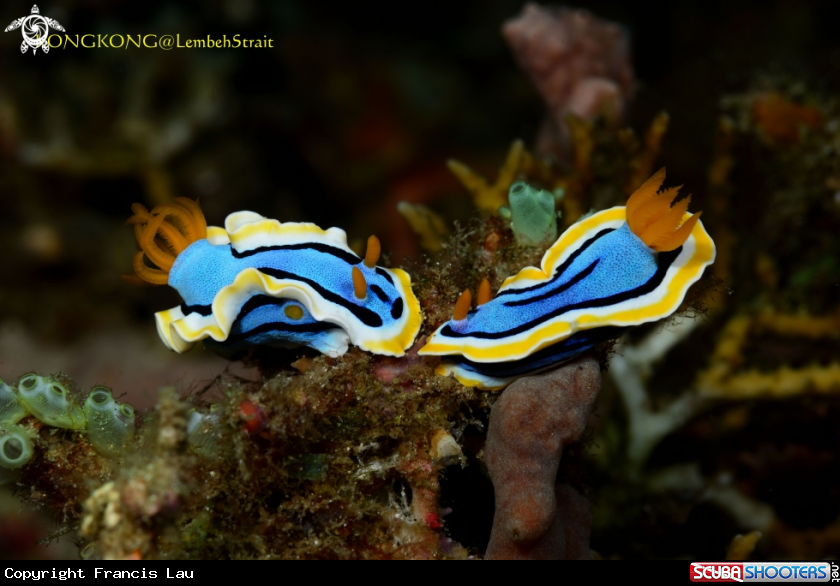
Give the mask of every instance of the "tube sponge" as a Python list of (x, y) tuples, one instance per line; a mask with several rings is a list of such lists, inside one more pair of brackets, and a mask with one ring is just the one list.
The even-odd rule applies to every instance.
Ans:
[(90, 393), (85, 403), (84, 412), (87, 421), (88, 435), (91, 445), (99, 452), (105, 456), (115, 458), (122, 454), (129, 443), (133, 440), (135, 431), (135, 416), (133, 408), (127, 404), (120, 404), (114, 400), (110, 390), (105, 387), (95, 387)]
[(9, 426), (4, 429), (5, 434), (0, 437), (0, 466), (5, 468), (14, 469), (22, 467), (30, 461), (34, 452), (32, 442), (23, 429), (17, 426)]
[(28, 414), (27, 410), (20, 402), (14, 389), (0, 379), (0, 424), (15, 424)]
[(85, 415), (82, 408), (73, 398), (62, 384), (53, 378), (49, 377), (42, 377), (30, 372), (20, 378), (18, 385), (18, 397), (23, 406), (37, 418), (44, 423), (51, 426), (68, 429), (84, 429), (86, 424)]

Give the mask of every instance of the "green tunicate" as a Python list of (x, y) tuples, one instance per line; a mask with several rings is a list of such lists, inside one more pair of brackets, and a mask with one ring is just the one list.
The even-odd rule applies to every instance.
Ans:
[(0, 438), (0, 466), (10, 469), (20, 468), (30, 461), (34, 452), (33, 445), (30, 439), (24, 430), (17, 426), (8, 426), (3, 429), (4, 433)]
[(83, 429), (87, 426), (83, 409), (61, 383), (50, 377), (43, 377), (33, 374), (25, 374), (18, 383), (18, 396), (20, 401), (29, 412), (42, 422), (50, 426), (68, 429)]
[(24, 417), (29, 414), (27, 410), (20, 402), (17, 394), (14, 389), (0, 379), (0, 424), (15, 424)]
[(110, 390), (104, 387), (95, 387), (91, 391), (85, 404), (84, 410), (87, 421), (88, 436), (91, 444), (97, 451), (108, 457), (118, 457), (123, 453), (134, 437), (135, 431), (135, 417), (133, 408), (127, 404), (120, 404), (114, 400)]
[(511, 227), (518, 243), (527, 246), (536, 246), (546, 241), (555, 239), (557, 234), (555, 210), (555, 199), (553, 194), (544, 190), (536, 190), (520, 180), (512, 184), (509, 191), (509, 201), (511, 217)]
[(223, 437), (223, 428), (218, 414), (219, 405), (213, 405), (207, 414), (201, 413), (194, 409), (190, 411), (187, 426), (187, 442), (194, 452), (205, 458), (213, 459), (219, 454)]

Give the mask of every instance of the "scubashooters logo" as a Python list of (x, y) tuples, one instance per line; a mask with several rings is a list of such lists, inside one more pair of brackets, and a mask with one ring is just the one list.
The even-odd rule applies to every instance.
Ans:
[(7, 26), (4, 32), (8, 32), (16, 29), (21, 28), (23, 39), (21, 46), (21, 52), (26, 53), (31, 46), (34, 55), (40, 46), (44, 53), (49, 53), (50, 46), (48, 42), (49, 30), (51, 28), (65, 33), (65, 30), (56, 20), (40, 15), (37, 5), (33, 5), (30, 15), (17, 19)]
[(836, 562), (691, 562), (690, 578), (691, 582), (790, 582), (801, 583), (838, 581), (838, 572)]

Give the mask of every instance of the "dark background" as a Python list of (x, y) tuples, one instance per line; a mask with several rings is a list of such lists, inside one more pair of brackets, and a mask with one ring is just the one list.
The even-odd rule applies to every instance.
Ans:
[[(67, 1), (39, 5), (42, 14), (58, 20), (69, 33), (180, 34), (181, 39), (232, 36), (273, 39), (274, 49), (72, 49), (20, 54), (20, 31), (0, 34), (0, 374), (11, 381), (28, 371), (65, 371), (84, 388), (103, 383), (128, 394), (137, 405), (150, 404), (155, 388), (175, 382), (184, 387), (217, 375), (227, 363), (200, 351), (179, 358), (162, 350), (156, 337), (151, 313), (179, 303), (169, 288), (134, 289), (118, 280), (129, 269), (134, 248), (131, 230), (122, 225), (135, 201), (151, 206), (175, 194), (199, 199), (211, 224), (221, 224), (228, 213), (246, 208), (283, 221), (307, 221), (346, 229), (351, 245), (377, 232), (395, 260), (420, 254), (414, 237), (393, 209), (402, 198), (426, 203), (451, 222), (473, 216), (470, 198), (444, 167), (452, 156), (492, 176), (513, 139), (532, 140), (543, 114), (542, 100), (516, 65), (499, 32), (503, 21), (520, 13), (522, 1), (428, 2), (377, 6), (341, 1), (205, 1)], [(701, 3), (589, 2), (575, 5), (626, 27), (630, 31), (637, 88), (626, 121), (639, 132), (664, 108), (672, 122), (658, 161), (702, 204), (721, 96), (745, 90), (758, 76), (771, 75), (806, 83), (810, 89), (833, 97), (840, 77), (840, 41), (836, 2), (734, 1)], [(7, 23), (30, 12), (31, 2), (9, 1), (2, 5), (0, 20)]]

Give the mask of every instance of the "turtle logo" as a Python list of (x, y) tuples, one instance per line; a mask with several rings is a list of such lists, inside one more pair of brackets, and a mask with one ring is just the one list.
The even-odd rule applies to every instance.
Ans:
[(33, 5), (30, 15), (15, 20), (6, 28), (4, 32), (8, 32), (16, 29), (20, 27), (22, 29), (23, 41), (21, 45), (21, 52), (25, 54), (30, 46), (34, 55), (38, 48), (41, 47), (44, 53), (48, 53), (50, 48), (48, 41), (49, 29), (52, 28), (65, 33), (65, 30), (56, 20), (40, 15), (37, 5)]

